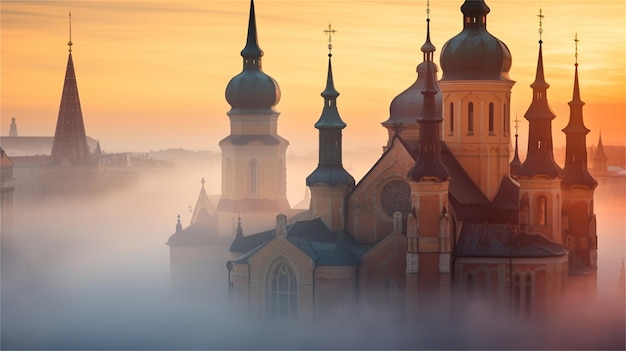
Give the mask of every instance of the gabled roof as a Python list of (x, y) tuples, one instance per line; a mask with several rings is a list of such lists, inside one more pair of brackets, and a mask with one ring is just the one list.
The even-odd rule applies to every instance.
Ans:
[(196, 223), (201, 220), (205, 219), (213, 215), (215, 215), (215, 211), (213, 206), (206, 193), (204, 186), (204, 177), (202, 180), (202, 187), (195, 205), (190, 223), (191, 225)]
[(464, 225), (455, 249), (455, 257), (494, 257), (517, 258), (530, 258), (553, 257), (564, 256), (568, 254), (568, 250), (562, 246), (551, 242), (539, 234), (535, 234), (519, 233), (519, 227), (515, 225), (501, 224), (470, 224)]
[[(358, 243), (350, 234), (330, 231), (319, 217), (315, 219), (296, 222), (287, 226), (287, 239), (315, 262), (316, 265), (343, 266), (360, 264), (361, 256), (374, 245)], [(271, 230), (235, 239), (231, 245), (230, 252), (235, 253), (243, 253), (243, 255), (231, 261), (235, 263), (245, 263), (276, 236), (276, 229)]]
[(209, 221), (199, 221), (171, 235), (166, 244), (170, 246), (209, 246), (223, 241), (217, 236), (216, 227)]

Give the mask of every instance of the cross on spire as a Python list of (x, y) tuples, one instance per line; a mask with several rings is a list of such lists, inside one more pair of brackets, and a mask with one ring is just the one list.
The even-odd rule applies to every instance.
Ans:
[(575, 64), (578, 65), (578, 44), (579, 40), (576, 32), (575, 34), (575, 39), (574, 37), (575, 47)]
[(324, 34), (325, 32), (328, 36), (328, 41), (329, 57), (333, 56), (332, 55), (332, 35), (337, 32), (336, 30), (332, 29), (332, 26), (329, 22), (328, 29), (324, 30)]
[(205, 181), (204, 176), (201, 180), (202, 188), (204, 188)]
[(517, 113), (516, 112), (516, 116), (514, 121), (515, 123), (515, 131), (516, 131), (515, 135), (517, 138), (518, 134), (518, 130), (519, 126), (518, 123), (519, 121)]
[(427, 7), (426, 9), (427, 17), (428, 22), (430, 19), (429, 14), (430, 16), (430, 2), (431, 1), (427, 0)]
[(543, 18), (545, 17), (542, 12), (542, 10), (540, 7), (539, 14), (537, 15), (539, 18), (539, 29), (538, 31), (540, 35), (540, 43), (542, 43), (543, 25)]
[(73, 44), (71, 38), (71, 12), (69, 12), (69, 38), (68, 45), (70, 54), (72, 51), (72, 46)]

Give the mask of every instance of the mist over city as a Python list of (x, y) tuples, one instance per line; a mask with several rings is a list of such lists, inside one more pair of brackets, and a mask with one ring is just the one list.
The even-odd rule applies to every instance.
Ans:
[[(489, 5), (483, 0), (436, 3), (339, 1), (331, 3), (247, 0), (230, 2), (20, 3), (3, 4), (2, 101), (0, 137), (1, 195), (0, 348), (4, 350), (371, 349), (552, 349), (617, 350), (626, 348), (626, 152), (623, 115), (613, 113), (624, 103), (618, 68), (610, 78), (583, 59), (619, 55), (610, 44), (606, 50), (578, 48), (599, 35), (597, 27), (585, 26), (588, 35), (563, 35), (582, 15), (607, 12), (609, 1), (590, 6), (575, 1), (569, 13), (550, 23), (564, 4), (553, 1), (529, 14), (527, 1)], [(398, 30), (406, 20), (420, 30), (384, 41), (370, 32), (368, 64), (381, 63), (363, 76), (363, 57), (353, 47), (369, 15)], [(40, 57), (16, 44), (17, 37), (34, 44), (44, 37), (30, 34), (58, 28), (57, 21), (65, 21), (67, 39), (63, 56)], [(183, 35), (178, 49), (188, 57), (211, 53), (216, 61), (175, 65), (162, 16)], [(38, 67), (39, 89), (24, 89), (14, 78), (28, 66)], [(129, 51), (122, 61), (84, 47), (106, 48), (117, 43)], [(192, 43), (207, 31), (224, 35), (207, 51)], [(509, 27), (511, 16), (532, 18), (533, 36), (514, 32), (528, 25), (527, 18)], [(400, 81), (373, 74), (404, 66)], [(340, 30), (322, 15), (320, 5), (339, 15)], [(417, 49), (407, 62), (401, 61), (408, 37)], [(122, 63), (105, 78), (97, 65)], [(309, 34), (310, 26), (321, 20), (321, 41)], [(116, 27), (95, 18), (113, 14)], [(145, 40), (130, 54), (137, 32)], [(279, 36), (274, 29), (288, 26), (293, 31)], [(607, 16), (607, 23), (623, 21), (623, 16)], [(308, 53), (291, 61), (287, 52)], [(175, 75), (186, 84), (165, 83)], [(65, 62), (64, 75), (52, 63)], [(128, 11), (144, 21), (129, 21)], [(145, 67), (127, 71), (137, 61)], [(310, 15), (298, 24), (304, 8)], [(56, 15), (71, 4), (75, 10)], [(48, 95), (56, 98), (51, 110)]]

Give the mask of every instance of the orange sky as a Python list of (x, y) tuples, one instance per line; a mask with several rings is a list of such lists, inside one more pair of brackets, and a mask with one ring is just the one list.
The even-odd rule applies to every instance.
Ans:
[[(241, 71), (242, 63), (239, 53), (245, 44), (249, 0), (207, 1), (1, 1), (1, 5), (1, 135), (7, 135), (11, 117), (16, 117), (19, 135), (52, 135), (55, 128), (67, 60), (68, 12), (72, 12), (73, 57), (87, 134), (99, 140), (104, 151), (146, 151), (172, 147), (218, 150), (218, 142), (230, 132), (224, 90), (229, 80)], [(416, 80), (415, 66), (421, 61), (420, 47), (425, 37), (425, 1), (369, 1), (347, 0), (321, 1), (282, 1), (256, 0), (259, 43), (264, 52), (263, 67), (280, 85), (283, 96), (276, 108), (280, 112), (279, 133), (291, 142), (288, 153), (315, 154), (317, 147), (317, 131), (313, 127), (321, 112), (323, 99), (319, 96), (325, 85), (327, 58), (327, 38), (323, 32), (330, 21), (338, 32), (334, 36), (333, 64), (340, 114), (348, 126), (344, 131), (344, 149), (353, 150), (362, 146), (381, 146), (386, 142), (387, 132), (379, 123), (387, 119), (391, 100)], [(574, 34), (578, 31), (581, 95), (586, 104), (584, 110), (585, 123), (592, 131), (588, 137), (588, 145), (596, 144), (601, 125), (604, 144), (623, 145), (625, 140), (625, 6), (622, 0), (598, 1), (563, 1), (491, 0), (487, 23), (489, 31), (507, 44), (514, 57), (510, 77), (516, 81), (512, 96), (512, 114), (520, 117), (520, 148), (526, 150), (527, 122), (522, 118), (530, 102), (538, 49), (538, 10), (544, 8), (544, 62), (550, 105), (558, 117), (552, 122), (556, 146), (564, 145), (564, 135), (559, 131), (566, 125), (572, 93), (574, 54)], [(437, 48), (436, 61), (444, 43), (462, 29), (461, 0), (432, 0), (431, 5), (431, 38)]]

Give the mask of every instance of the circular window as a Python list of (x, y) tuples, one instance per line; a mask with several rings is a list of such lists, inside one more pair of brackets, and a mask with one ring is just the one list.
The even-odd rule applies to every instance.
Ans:
[(407, 216), (410, 210), (410, 202), (411, 190), (409, 184), (401, 180), (395, 180), (386, 184), (383, 188), (380, 195), (380, 202), (382, 210), (389, 216), (393, 218), (393, 214), (397, 211), (401, 212), (403, 216)]

